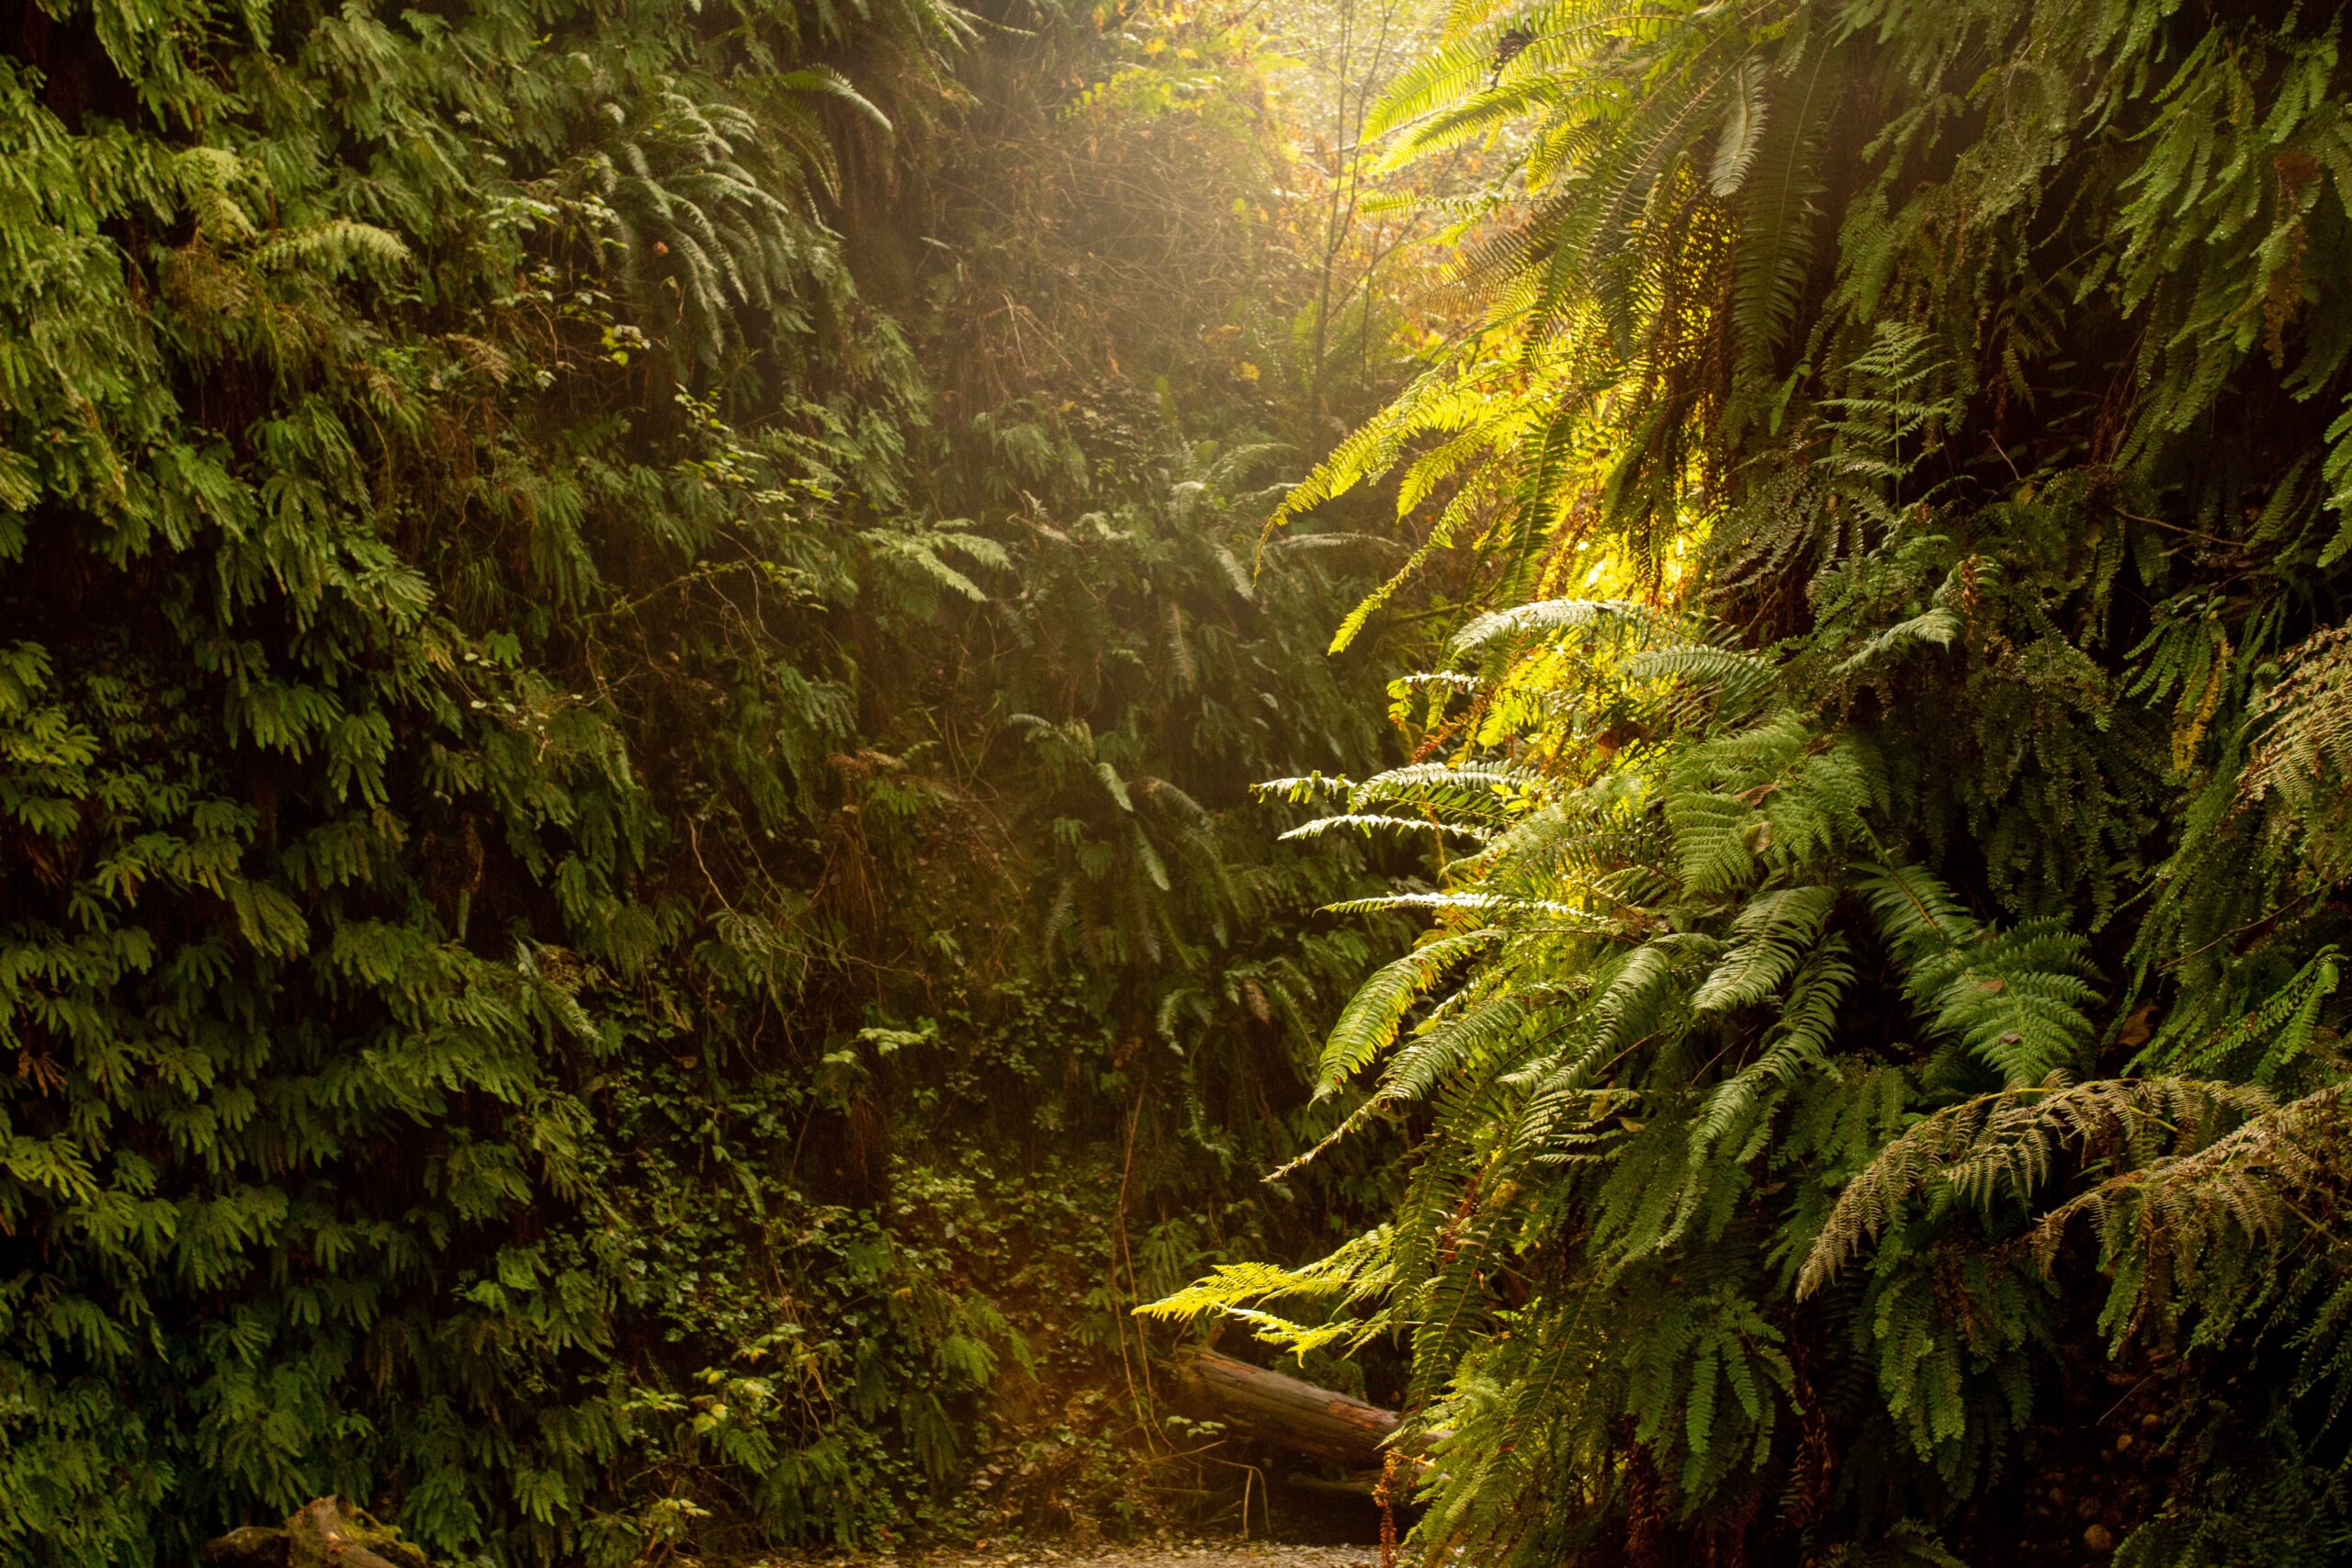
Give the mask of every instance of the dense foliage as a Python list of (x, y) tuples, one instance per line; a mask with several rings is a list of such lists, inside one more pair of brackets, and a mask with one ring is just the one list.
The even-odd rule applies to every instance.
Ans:
[[(1331, 1119), (1303, 1100), (1317, 996), (1342, 996), (1367, 948), (1310, 912), (1357, 886), (1353, 863), (1281, 845), (1250, 780), (1374, 758), (1377, 720), (1317, 654), (1350, 546), (1299, 549), (1281, 572), (1245, 570), (1312, 268), (1285, 239), (1284, 152), (1245, 37), (1193, 21), (939, 6), (485, 0), (424, 6), (64, 0), (21, 8), (0, 39), (0, 1561), (185, 1562), (206, 1536), (341, 1491), (449, 1557), (620, 1562), (797, 1540), (860, 1541), (964, 1516), (1049, 1525), (1151, 1508), (1112, 1468), (1156, 1441), (1128, 1307), (1228, 1247), (1329, 1235), (1328, 1193), (1258, 1190), (1253, 1173)], [(1183, 317), (1162, 308), (1159, 268), (1192, 268)]]
[[(1286, 1344), (1409, 1340), (1417, 1426), (1435, 1442), (1420, 1546), (1480, 1562), (2117, 1562), (2175, 1565), (2340, 1562), (2352, 1537), (2343, 1408), (2352, 1391), (2343, 1051), (2352, 566), (2352, 89), (2331, 8), (2138, 0), (1774, 0), (1726, 5), (1462, 1), (1442, 43), (1393, 86), (1373, 128), (1399, 164), (1474, 141), (1503, 161), (1462, 220), (1460, 269), (1481, 321), (1292, 496), (1292, 520), (1392, 469), (1427, 563), (1469, 561), (1480, 582), (1440, 669), (1397, 688), (1416, 761), (1362, 781), (1300, 779), (1349, 825), (1433, 845), (1435, 874), (1379, 902), (1430, 913), (1427, 937), (1362, 987), (1329, 1040), (1327, 1086), (1374, 1074), (1357, 1126), (1399, 1129), (1411, 1185), (1392, 1223), (1303, 1271), (1235, 1264), (1167, 1303), (1172, 1313), (1287, 1303)], [(1341, 629), (1374, 624), (1408, 571)]]

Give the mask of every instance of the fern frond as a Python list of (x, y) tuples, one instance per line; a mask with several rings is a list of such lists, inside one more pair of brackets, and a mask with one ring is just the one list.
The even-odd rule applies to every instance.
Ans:
[(1408, 1013), (1457, 964), (1495, 942), (1503, 934), (1498, 929), (1487, 928), (1436, 938), (1383, 967), (1358, 988), (1332, 1029), (1317, 1068), (1317, 1095), (1335, 1093), (1349, 1078), (1389, 1047)]

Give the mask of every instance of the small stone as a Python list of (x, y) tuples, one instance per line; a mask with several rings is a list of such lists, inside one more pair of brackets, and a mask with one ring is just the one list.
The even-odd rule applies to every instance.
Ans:
[(2085, 1530), (2083, 1537), (2084, 1545), (2092, 1551), (2105, 1553), (2112, 1551), (2115, 1544), (2115, 1537), (2106, 1525), (2095, 1522)]

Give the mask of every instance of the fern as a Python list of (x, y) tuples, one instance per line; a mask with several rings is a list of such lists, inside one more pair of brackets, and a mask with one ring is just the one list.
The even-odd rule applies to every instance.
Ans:
[(1331, 1094), (1391, 1044), (1409, 1010), (1442, 979), (1452, 966), (1492, 942), (1500, 933), (1489, 928), (1439, 938), (1386, 965), (1357, 990), (1334, 1025), (1317, 1069), (1318, 1092)]

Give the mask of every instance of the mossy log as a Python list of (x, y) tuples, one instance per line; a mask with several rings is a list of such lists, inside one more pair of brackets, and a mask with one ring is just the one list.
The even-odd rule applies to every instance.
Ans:
[(311, 1502), (287, 1518), (281, 1527), (243, 1527), (209, 1541), (202, 1553), (209, 1568), (432, 1568), (424, 1551), (401, 1538), (397, 1529), (382, 1524), (342, 1497), (323, 1497)]

